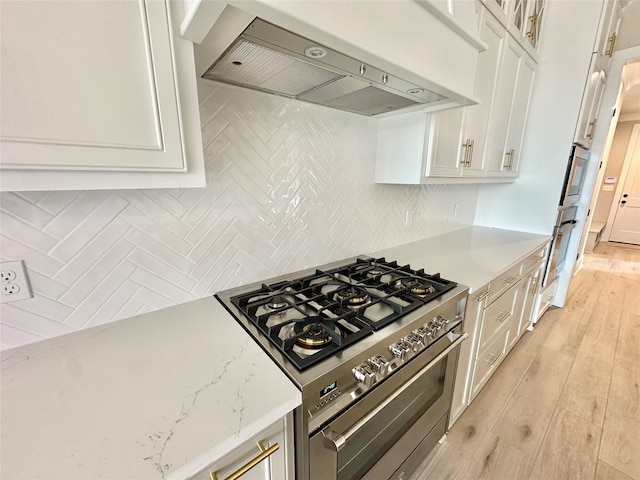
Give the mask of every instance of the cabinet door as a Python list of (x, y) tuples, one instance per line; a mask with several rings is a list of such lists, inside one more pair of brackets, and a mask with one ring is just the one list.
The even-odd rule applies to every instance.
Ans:
[(598, 54), (593, 54), (590, 73), (584, 95), (576, 135), (575, 142), (586, 148), (590, 148), (592, 141), (598, 116), (606, 79), (606, 73), (596, 60)]
[[(495, 111), (494, 104), (501, 51), (507, 35), (504, 27), (489, 13), (485, 10), (483, 14), (483, 21), (480, 33), (482, 38), (488, 44), (488, 49), (480, 54), (477, 70), (475, 95), (480, 99), (481, 103), (467, 108), (466, 134), (462, 139), (467, 141), (467, 146), (463, 148), (463, 176), (484, 176), (485, 151), (489, 125), (491, 120), (492, 111)], [(464, 157), (466, 153), (466, 162)]]
[(433, 176), (456, 177), (461, 175), (462, 171), (464, 156), (466, 151), (462, 145), (464, 131), (463, 127), (466, 116), (466, 109), (460, 108), (439, 112), (432, 117), (433, 125), (430, 146), (429, 176)]
[(275, 450), (263, 459), (255, 466), (242, 475), (242, 480), (293, 480), (293, 474), (288, 468), (286, 455), (289, 454), (284, 421), (279, 421), (259, 434), (252, 440), (246, 442), (206, 469), (190, 479), (193, 480), (211, 480), (213, 472), (221, 480), (227, 478), (242, 467), (248, 464), (262, 453), (261, 448), (267, 451), (271, 448)]
[[(171, 21), (170, 3), (162, 1), (110, 1), (74, 2), (52, 1), (2, 2), (2, 34), (1, 51), (4, 67), (0, 84), (2, 100), (2, 135), (0, 145), (3, 170), (42, 170), (62, 172), (62, 176), (72, 176), (69, 172), (159, 172), (185, 173), (188, 169), (183, 124), (184, 120), (178, 85), (180, 75), (174, 58), (182, 53), (184, 45), (175, 45)], [(188, 82), (192, 90), (190, 114), (195, 112), (197, 133), (199, 128), (193, 69)], [(41, 185), (47, 189), (60, 188), (53, 179), (50, 185)], [(101, 188), (119, 188), (105, 183)]]
[(545, 0), (513, 0), (512, 6), (511, 19), (509, 26), (509, 31), (523, 46), (534, 59), (537, 58), (537, 48), (540, 42), (540, 37), (542, 21), (545, 13)]
[(488, 11), (484, 10), (480, 32), (481, 37), (488, 45), (488, 49), (480, 54), (476, 72), (475, 96), (479, 98), (481, 103), (463, 109), (441, 112), (434, 115), (434, 125), (429, 173), (433, 176), (454, 176), (479, 177), (484, 175), (484, 156), (489, 122), (493, 104), (501, 50), (506, 34), (504, 27)]
[(608, 70), (615, 45), (618, 30), (622, 13), (622, 7), (619, 0), (606, 0), (604, 5), (596, 43), (596, 50), (598, 62), (601, 68), (608, 72)]
[(534, 78), (536, 66), (532, 59), (516, 44), (516, 50), (520, 50), (520, 58), (518, 71), (509, 120), (505, 146), (503, 152), (503, 156), (504, 176), (517, 177), (519, 172), (526, 120)]

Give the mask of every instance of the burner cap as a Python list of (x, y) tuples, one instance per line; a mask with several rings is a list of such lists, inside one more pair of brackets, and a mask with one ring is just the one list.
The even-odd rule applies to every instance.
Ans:
[(373, 277), (381, 275), (385, 272), (381, 270), (374, 267), (375, 268), (373, 268), (367, 272), (367, 274), (369, 277)]
[(317, 349), (332, 342), (332, 337), (328, 332), (325, 326), (317, 321), (312, 320), (320, 317), (310, 317), (308, 322), (299, 322), (294, 325), (294, 332), (297, 334), (303, 334), (295, 340), (299, 346)]
[(398, 280), (395, 284), (396, 288), (400, 288), (409, 289), (410, 292), (417, 295), (425, 295), (436, 292), (435, 288), (431, 285), (418, 279), (410, 278), (403, 278)]
[(266, 304), (268, 308), (275, 310), (287, 306), (287, 302), (280, 296), (279, 295), (273, 297), (269, 299), (268, 303)]
[(365, 303), (369, 300), (369, 295), (365, 291), (361, 289), (356, 287), (351, 286), (349, 287), (345, 287), (340, 289), (335, 292), (335, 299), (340, 302), (349, 306), (359, 306)]

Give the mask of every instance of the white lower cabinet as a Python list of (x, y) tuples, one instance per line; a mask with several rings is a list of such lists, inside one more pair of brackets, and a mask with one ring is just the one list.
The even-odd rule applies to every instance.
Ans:
[(241, 476), (242, 480), (295, 480), (293, 441), (292, 414), (289, 414), (264, 430), (194, 476), (189, 480), (224, 480), (230, 478), (236, 478), (234, 474), (245, 471)]
[(50, 1), (2, 2), (0, 6), (2, 34), (0, 49), (4, 67), (0, 78), (1, 108), (0, 147), (1, 191), (144, 188), (205, 186), (205, 179), (193, 51), (193, 45), (176, 34), (182, 15), (182, 1), (95, 1), (89, 2)]
[(469, 296), (465, 312), (465, 331), (471, 336), (460, 351), (449, 426), (453, 424), (480, 391), (528, 327), (534, 321), (536, 300), (539, 296), (538, 285), (541, 277), (548, 248), (548, 244), (505, 269), (488, 283)]

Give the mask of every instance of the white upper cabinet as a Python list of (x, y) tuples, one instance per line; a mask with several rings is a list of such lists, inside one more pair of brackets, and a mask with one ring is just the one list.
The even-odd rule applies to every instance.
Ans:
[(546, 0), (482, 0), (484, 4), (496, 17), (501, 23), (507, 27), (510, 33), (535, 61), (537, 61), (537, 52), (540, 41), (543, 19), (545, 14)]
[(204, 186), (204, 171), (192, 45), (174, 35), (173, 16), (180, 16), (181, 3), (158, 1), (49, 1), (1, 2), (2, 37), (1, 116), (1, 186), (4, 191), (78, 189), (139, 188)]
[(524, 128), (535, 68), (535, 64), (520, 45), (508, 34), (506, 29), (489, 11), (482, 9), (480, 16), (480, 36), (489, 48), (480, 54), (475, 80), (475, 96), (481, 100), (480, 104), (458, 109), (439, 112), (433, 114), (417, 113), (401, 118), (384, 118), (379, 121), (375, 181), (381, 183), (491, 183), (512, 181), (517, 175)]
[[(434, 115), (433, 147), (429, 176), (444, 176), (459, 175), (469, 177), (484, 177), (484, 153), (496, 90), (497, 78), (502, 47), (507, 35), (505, 29), (492, 15), (484, 13), (480, 30), (481, 37), (488, 46), (487, 50), (481, 53), (478, 63), (475, 82), (476, 87), (475, 94), (480, 100), (480, 104), (465, 108), (465, 112), (442, 112)], [(456, 128), (460, 133), (456, 148), (450, 148)]]
[(576, 133), (574, 141), (585, 148), (590, 148), (591, 146), (600, 108), (603, 93), (606, 81), (606, 73), (602, 65), (597, 60), (600, 54), (594, 53), (592, 58), (590, 71), (583, 97)]
[(517, 177), (518, 174), (525, 123), (535, 71), (535, 64), (520, 45), (511, 36), (507, 36), (507, 41), (504, 51), (503, 59), (497, 92), (491, 131), (487, 145), (485, 174), (489, 176)]
[(620, 0), (605, 0), (600, 23), (595, 45), (596, 47), (594, 53), (597, 53), (597, 57), (598, 67), (606, 72), (608, 72), (614, 50), (621, 18), (622, 14), (622, 6)]

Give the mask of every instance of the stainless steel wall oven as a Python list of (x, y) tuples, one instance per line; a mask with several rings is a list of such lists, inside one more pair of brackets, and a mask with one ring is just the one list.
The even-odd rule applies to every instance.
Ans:
[(463, 330), (463, 317), (468, 289), (449, 280), (387, 260), (359, 257), (271, 280), (267, 283), (249, 285), (217, 294), (218, 298), (301, 390), (303, 405), (294, 412), (296, 459), (296, 475), (299, 480), (365, 479), (408, 478), (446, 432), (459, 349), (466, 336)]

